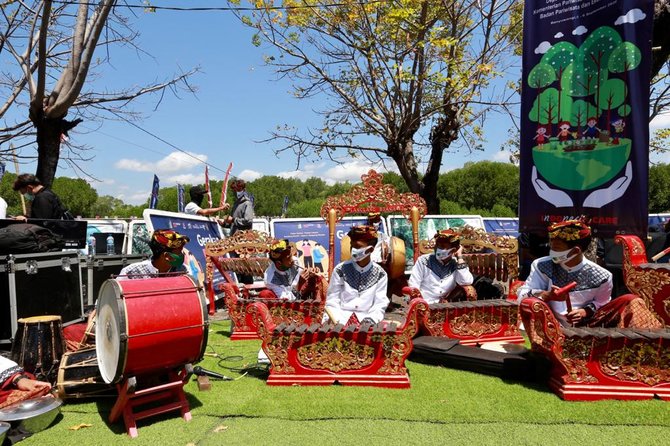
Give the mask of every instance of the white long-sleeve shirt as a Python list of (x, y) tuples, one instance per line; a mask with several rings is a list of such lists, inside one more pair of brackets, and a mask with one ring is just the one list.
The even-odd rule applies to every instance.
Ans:
[(274, 262), (270, 262), (269, 267), (265, 270), (264, 279), (265, 286), (275, 294), (278, 298), (292, 301), (296, 299), (296, 297), (293, 290), (297, 289), (298, 283), (300, 276), (298, 266), (298, 259), (294, 257), (293, 260), (293, 264), (287, 271), (281, 271), (276, 268)]
[(453, 257), (446, 263), (439, 261), (434, 254), (427, 254), (420, 257), (414, 265), (408, 282), (409, 286), (420, 290), (423, 298), (430, 304), (438, 303), (441, 298), (449, 293), (458, 285), (471, 285), (474, 280), (473, 276), (466, 264), (459, 265)]
[[(372, 261), (364, 267), (360, 267), (354, 260), (348, 260), (339, 264), (334, 268), (327, 291), (326, 306), (339, 323), (345, 324), (354, 312), (359, 321), (370, 317), (375, 323), (382, 322), (389, 300), (386, 294), (387, 290), (388, 278), (386, 273), (381, 266)], [(328, 316), (324, 314), (324, 321)]]
[[(588, 307), (593, 313), (610, 301), (613, 287), (612, 274), (604, 268), (585, 258), (577, 266), (569, 267), (553, 263), (550, 256), (537, 259), (532, 263), (530, 273), (524, 285), (517, 290), (518, 303), (533, 294), (551, 290), (552, 285), (562, 287), (574, 281), (578, 284), (569, 294), (571, 305), (574, 310)], [(567, 324), (567, 303), (563, 301), (551, 301), (547, 303), (561, 324)]]

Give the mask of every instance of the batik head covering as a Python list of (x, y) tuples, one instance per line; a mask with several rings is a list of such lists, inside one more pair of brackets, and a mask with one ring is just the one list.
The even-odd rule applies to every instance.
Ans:
[(351, 228), (347, 235), (350, 237), (351, 241), (360, 240), (369, 241), (374, 240), (378, 238), (378, 233), (376, 229), (372, 226), (366, 225), (358, 225)]
[(189, 237), (180, 234), (173, 230), (167, 229), (159, 229), (154, 231), (151, 240), (151, 244), (157, 245), (170, 250), (183, 248), (184, 245), (190, 241)]
[(436, 241), (441, 240), (446, 240), (451, 243), (454, 243), (460, 241), (460, 234), (453, 229), (445, 229), (437, 232), (434, 236)]
[(556, 223), (549, 226), (548, 233), (550, 239), (559, 238), (565, 241), (570, 242), (585, 239), (591, 236), (591, 228), (581, 220), (570, 220)]
[(276, 239), (272, 241), (270, 246), (269, 255), (272, 260), (278, 260), (291, 254), (292, 247), (290, 242), (286, 239), (278, 240)]

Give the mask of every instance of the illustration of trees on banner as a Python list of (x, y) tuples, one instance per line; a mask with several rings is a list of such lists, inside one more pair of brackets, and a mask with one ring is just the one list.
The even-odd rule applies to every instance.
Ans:
[[(619, 33), (612, 27), (602, 26), (593, 31), (580, 46), (563, 40), (546, 48), (541, 60), (530, 70), (526, 80), (527, 85), (537, 93), (528, 117), (537, 127), (532, 154), (535, 167), (545, 180), (563, 190), (586, 191), (597, 188), (610, 181), (626, 167), (624, 184), (617, 183), (618, 191), (623, 194), (631, 181), (629, 157), (632, 149), (632, 140), (626, 137), (625, 120), (632, 110), (628, 100), (628, 73), (638, 67), (642, 59), (640, 50), (631, 42), (623, 41)], [(566, 194), (543, 184), (539, 191), (542, 198), (556, 205), (566, 205)], [(618, 198), (616, 194), (602, 193), (594, 195), (594, 200), (586, 199), (584, 206), (600, 207)], [(605, 202), (601, 197), (609, 197)]]

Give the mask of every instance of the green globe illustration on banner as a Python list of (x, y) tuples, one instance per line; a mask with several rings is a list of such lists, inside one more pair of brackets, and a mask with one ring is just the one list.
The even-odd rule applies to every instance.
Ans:
[(631, 113), (631, 106), (627, 103), (628, 95), (627, 78), (628, 72), (637, 68), (641, 61), (641, 52), (633, 43), (623, 41), (616, 29), (607, 26), (602, 26), (593, 31), (579, 47), (567, 41), (562, 41), (548, 47), (542, 58), (530, 71), (527, 77), (527, 85), (538, 92), (528, 118), (537, 124), (532, 153), (534, 165), (545, 180), (562, 189), (578, 191), (590, 190), (606, 184), (622, 172), (631, 155), (632, 144), (626, 133), (626, 117)]

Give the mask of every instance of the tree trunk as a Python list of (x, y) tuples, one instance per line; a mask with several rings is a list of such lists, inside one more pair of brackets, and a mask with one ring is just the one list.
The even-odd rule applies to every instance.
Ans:
[(458, 139), (458, 131), (460, 128), (460, 112), (456, 105), (446, 105), (444, 108), (444, 115), (440, 117), (435, 125), (431, 130), (430, 138), (431, 148), (431, 153), (423, 180), (423, 190), (421, 194), (427, 205), (428, 214), (440, 214), (440, 203), (437, 188), (444, 150), (448, 148), (454, 141)]
[(36, 176), (41, 180), (45, 187), (50, 188), (54, 180), (59, 160), (62, 130), (64, 119), (42, 119), (41, 121), (34, 123), (37, 130), (38, 160), (36, 172)]

